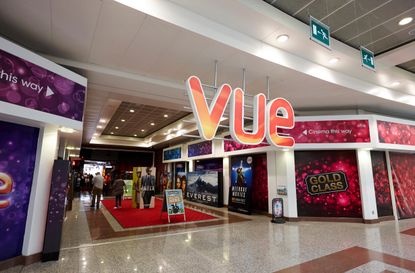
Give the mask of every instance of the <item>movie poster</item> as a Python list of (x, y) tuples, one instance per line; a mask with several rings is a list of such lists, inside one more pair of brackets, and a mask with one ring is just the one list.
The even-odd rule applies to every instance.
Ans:
[(390, 158), (395, 195), (395, 196), (398, 215), (400, 219), (415, 218), (415, 154), (396, 153), (390, 152)]
[[(140, 193), (139, 192), (141, 188), (141, 178), (143, 174), (142, 169), (142, 167), (133, 167), (132, 180), (132, 208), (137, 208), (137, 207), (139, 204)], [(139, 191), (136, 190), (138, 189)]]
[(253, 180), (253, 171), (252, 164), (253, 160), (252, 156), (243, 156), (239, 157), (231, 157), (231, 185), (229, 193), (229, 204), (228, 206), (229, 210), (243, 213), (250, 214), (251, 212), (251, 192)]
[(161, 173), (160, 178), (163, 193), (166, 189), (173, 189), (172, 177), (172, 173), (165, 171)]
[(1, 236), (0, 245), (0, 261), (21, 255), (26, 223), (27, 213), (30, 197), (36, 154), (39, 129), (0, 121), (0, 158), (0, 232)]
[(329, 217), (347, 217), (362, 218), (362, 211), (358, 171), (357, 160), (355, 151), (334, 151), (295, 151), (296, 183), (298, 216)]
[(386, 162), (386, 157), (385, 152), (381, 151), (371, 151), (372, 168), (376, 198), (377, 206), (378, 217), (389, 216), (393, 215), (393, 211), (388, 173)]
[(188, 184), (186, 194), (186, 198), (187, 200), (217, 207), (221, 207), (223, 204), (223, 194), (222, 173), (215, 171), (198, 171), (194, 172), (188, 172)]
[(175, 163), (175, 181), (174, 188), (177, 189), (181, 189), (183, 193), (183, 198), (185, 198), (186, 182), (186, 163), (184, 162), (177, 162), (179, 163)]

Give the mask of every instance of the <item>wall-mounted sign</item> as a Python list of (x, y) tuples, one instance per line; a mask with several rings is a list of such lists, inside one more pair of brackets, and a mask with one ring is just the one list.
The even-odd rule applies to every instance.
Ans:
[(86, 89), (86, 87), (35, 64), (0, 49), (0, 100), (6, 102), (48, 113), (75, 120), (82, 121)]
[(305, 180), (304, 180), (307, 186), (307, 191), (310, 195), (325, 194), (329, 193), (346, 191), (348, 189), (348, 185), (347, 178), (344, 172), (340, 171), (336, 172), (324, 173), (310, 175), (306, 176)]
[(361, 58), (361, 62), (362, 66), (369, 69), (374, 71), (375, 70), (374, 53), (366, 48), (361, 46), (360, 48)]
[(177, 147), (177, 148), (166, 150), (163, 151), (163, 160), (169, 160), (180, 159), (181, 157), (181, 147)]
[(277, 194), (280, 195), (286, 196), (287, 194), (287, 187), (282, 185), (277, 185)]
[(310, 39), (323, 46), (330, 49), (330, 30), (329, 26), (328, 26), (316, 19), (311, 16), (310, 17), (310, 24), (309, 22), (310, 28)]
[(229, 193), (229, 203), (228, 208), (229, 210), (243, 213), (247, 214), (251, 214), (251, 193), (253, 181), (253, 177), (252, 162), (253, 160), (251, 156), (243, 156), (239, 157), (231, 157), (231, 185)]
[(222, 173), (215, 171), (198, 171), (196, 172), (189, 172), (187, 176), (188, 181), (188, 185), (186, 189), (186, 199), (192, 201), (213, 206), (217, 207), (221, 207), (223, 204), (223, 194)]
[(202, 142), (191, 144), (188, 145), (188, 157), (193, 157), (197, 156), (208, 155), (212, 154), (212, 141), (204, 141)]
[[(287, 136), (278, 135), (277, 128), (284, 128), (289, 129), (294, 127), (294, 111), (290, 103), (286, 100), (282, 98), (277, 98), (269, 101), (267, 105), (265, 95), (261, 93), (256, 95), (253, 99), (253, 119), (252, 132), (244, 129), (244, 91), (239, 88), (233, 90), (229, 84), (223, 84), (218, 90), (214, 97), (210, 106), (208, 106), (205, 94), (200, 81), (196, 76), (190, 76), (186, 83), (186, 87), (191, 106), (197, 123), (199, 133), (202, 139), (211, 140), (215, 137), (219, 124), (230, 99), (230, 117), (229, 122), (230, 132), (234, 140), (244, 144), (255, 145), (261, 143), (266, 138), (269, 143), (275, 146), (286, 147), (292, 147), (294, 144), (294, 138)], [(280, 113), (283, 115), (276, 115)]]
[(399, 123), (395, 122), (383, 121), (378, 120), (377, 125), (379, 140), (380, 143), (388, 144), (409, 145), (415, 145), (415, 126), (407, 124)]
[(22, 249), (25, 231), (27, 215), (30, 197), (35, 164), (39, 130), (38, 128), (9, 123), (0, 121), (0, 151), (0, 232), (1, 236), (0, 245), (0, 262), (18, 256), (22, 255)]
[(270, 146), (269, 145), (269, 144), (265, 142), (255, 145), (249, 145), (243, 144), (233, 140), (231, 137), (232, 136), (225, 136), (224, 145), (224, 152), (231, 152), (241, 150), (257, 148)]
[(297, 144), (326, 143), (368, 143), (372, 140), (370, 139), (369, 120), (328, 120), (326, 121), (297, 121), (294, 128), (289, 130), (281, 129), (281, 133), (288, 134), (294, 138)]
[[(296, 185), (296, 189), (298, 216), (327, 217), (347, 217), (362, 218), (362, 210), (358, 167), (356, 152), (352, 150), (329, 150), (325, 151), (295, 151)], [(345, 180), (340, 172), (344, 173), (347, 178), (348, 189), (342, 192), (341, 187), (345, 187)], [(309, 183), (304, 179), (309, 176)], [(326, 193), (333, 190), (338, 192)]]

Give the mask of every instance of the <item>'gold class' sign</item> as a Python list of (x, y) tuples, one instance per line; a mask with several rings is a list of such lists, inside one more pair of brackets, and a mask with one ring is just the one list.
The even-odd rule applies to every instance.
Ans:
[(290, 103), (283, 98), (276, 98), (266, 103), (266, 96), (261, 93), (254, 96), (253, 101), (253, 121), (252, 132), (248, 132), (244, 127), (244, 91), (240, 88), (232, 89), (229, 84), (224, 84), (219, 87), (209, 107), (199, 78), (195, 76), (190, 76), (186, 82), (186, 87), (191, 106), (195, 117), (199, 133), (202, 139), (207, 140), (212, 140), (215, 136), (221, 119), (230, 99), (230, 117), (229, 122), (230, 132), (233, 139), (240, 143), (248, 145), (256, 145), (261, 143), (266, 138), (269, 144), (279, 147), (291, 147), (296, 143), (292, 137), (279, 135), (277, 131), (278, 128), (292, 129), (295, 123), (294, 116), (294, 111)]
[(348, 188), (348, 183), (347, 178), (344, 172), (340, 171), (336, 172), (324, 173), (309, 175), (305, 178), (305, 182), (307, 186), (307, 190), (310, 195), (324, 194), (329, 193), (346, 191)]

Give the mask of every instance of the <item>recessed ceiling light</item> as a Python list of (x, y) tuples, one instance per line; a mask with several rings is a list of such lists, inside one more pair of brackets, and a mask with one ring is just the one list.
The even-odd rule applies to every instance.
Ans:
[(137, 134), (134, 134), (134, 137), (137, 137)]
[(152, 123), (149, 124), (152, 126), (154, 126), (156, 124), (152, 122)]
[(402, 19), (401, 19), (398, 24), (402, 26), (405, 25), (406, 25), (412, 22), (413, 18), (411, 17), (406, 17)]
[(281, 34), (283, 35), (279, 35), (276, 40), (281, 43), (286, 42), (289, 38), (290, 37), (286, 34)]
[(164, 117), (167, 118), (169, 116), (166, 114), (164, 114)]
[(337, 58), (333, 58), (329, 60), (329, 63), (334, 64), (338, 62), (340, 60)]
[(118, 130), (120, 128), (117, 126), (114, 128)]
[(141, 132), (144, 132), (146, 130), (142, 129), (141, 128)]
[(400, 82), (396, 81), (391, 84), (393, 86), (399, 86), (400, 84)]
[(98, 129), (102, 129), (104, 127), (100, 125), (97, 126)]
[(102, 123), (106, 123), (106, 120), (104, 119), (100, 119), (99, 122)]
[(125, 122), (125, 119), (121, 119), (121, 122)]
[(132, 113), (134, 113), (136, 111), (133, 109), (128, 110)]
[(110, 132), (111, 135), (115, 134), (113, 133), (115, 132)]

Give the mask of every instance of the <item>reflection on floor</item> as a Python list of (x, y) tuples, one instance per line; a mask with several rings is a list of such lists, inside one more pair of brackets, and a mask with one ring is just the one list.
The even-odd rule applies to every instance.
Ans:
[(15, 267), (5, 272), (146, 272), (308, 272), (404, 272), (415, 272), (415, 219), (402, 220), (398, 222), (390, 221), (378, 224), (305, 222), (278, 224), (272, 224), (267, 216), (245, 216), (228, 213), (226, 209), (210, 210), (221, 217), (221, 221), (214, 224), (208, 222), (200, 226), (194, 224), (182, 225), (167, 229), (157, 228), (115, 231), (103, 211), (89, 211), (89, 196), (74, 202), (74, 209), (67, 214), (64, 226), (61, 255), (58, 262), (37, 263), (24, 267)]

